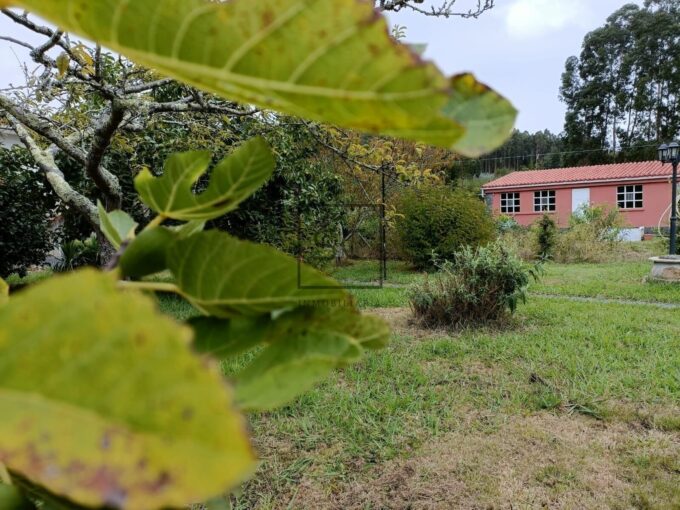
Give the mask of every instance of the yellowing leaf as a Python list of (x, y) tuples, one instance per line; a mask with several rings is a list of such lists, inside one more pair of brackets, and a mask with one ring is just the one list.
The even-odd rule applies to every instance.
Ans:
[(477, 157), (489, 151), (490, 146), (497, 147), (503, 144), (511, 134), (517, 114), (516, 109), (506, 100), (485, 85), (480, 83), (470, 74), (462, 74), (451, 79), (452, 96), (444, 110), (447, 116), (454, 119), (466, 128), (465, 134), (456, 144), (456, 150), (470, 157)]
[(206, 173), (212, 157), (209, 152), (189, 152), (173, 154), (166, 160), (163, 176), (156, 178), (146, 168), (135, 178), (135, 186), (145, 204), (158, 213), (169, 218), (186, 221), (195, 220), (208, 220), (221, 216), (234, 209), (271, 177), (275, 164), (272, 153), (264, 139), (257, 137), (244, 143), (218, 164), (213, 170), (208, 188), (198, 196), (191, 189), (202, 174)]
[(229, 490), (250, 474), (255, 466), (243, 419), (232, 410), (232, 399), (216, 367), (199, 360), (190, 350), (191, 331), (158, 314), (151, 300), (136, 292), (118, 292), (110, 276), (88, 270), (56, 278), (24, 291), (0, 311), (0, 461), (15, 473), (83, 506), (146, 510), (169, 507), (181, 508)]
[[(424, 62), (413, 50), (391, 38), (385, 20), (374, 11), (372, 2), (361, 0), (235, 0), (221, 2), (202, 0), (13, 0), (13, 4), (30, 10), (67, 30), (96, 41), (142, 64), (197, 87), (233, 100), (346, 127), (421, 141), (454, 149), (466, 154), (467, 147), (495, 149), (495, 139), (477, 138), (476, 130), (466, 143), (458, 144), (469, 126), (454, 116), (447, 116), (444, 107), (466, 110), (459, 118), (474, 123), (479, 119), (492, 120), (494, 116), (484, 112), (485, 102), (476, 102), (477, 87), (467, 89), (471, 96), (456, 94), (455, 87), (434, 65)], [(474, 108), (465, 106), (470, 101)]]
[(57, 66), (58, 72), (58, 76), (60, 79), (64, 78), (68, 70), (70, 62), (70, 58), (68, 54), (63, 51), (56, 59)]
[(238, 240), (222, 232), (211, 231), (196, 234), (186, 239), (176, 242), (168, 252), (168, 267), (175, 276), (177, 284), (186, 298), (199, 309), (210, 315), (226, 318), (242, 315), (254, 316), (307, 303), (315, 303), (328, 301), (337, 302), (347, 300), (348, 296), (338, 283), (312, 268), (271, 247)]

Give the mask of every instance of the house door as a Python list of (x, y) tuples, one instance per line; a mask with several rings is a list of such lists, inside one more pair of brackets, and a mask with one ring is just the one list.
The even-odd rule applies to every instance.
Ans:
[(584, 188), (580, 189), (572, 189), (572, 213), (576, 212), (581, 206), (590, 204), (590, 188)]

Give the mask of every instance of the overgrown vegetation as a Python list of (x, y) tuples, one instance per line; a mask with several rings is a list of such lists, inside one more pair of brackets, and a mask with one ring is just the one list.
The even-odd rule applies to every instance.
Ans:
[(410, 305), (416, 320), (423, 326), (456, 328), (497, 323), (506, 317), (508, 312), (514, 313), (519, 302), (526, 302), (527, 288), (532, 278), (538, 279), (538, 266), (529, 267), (500, 245), (494, 244), (489, 246), (475, 249), (468, 246), (455, 253), (451, 260), (438, 263), (439, 273), (425, 278), (423, 283), (414, 285), (409, 292)]
[(453, 260), (458, 252), (464, 247), (469, 246), (473, 248), (484, 245), (493, 240), (495, 229), (494, 223), (485, 205), (478, 197), (461, 190), (452, 190), (446, 186), (424, 186), (406, 190), (401, 196), (397, 209), (399, 215), (396, 221), (396, 226), (401, 242), (401, 249), (416, 269), (435, 269), (434, 260)]

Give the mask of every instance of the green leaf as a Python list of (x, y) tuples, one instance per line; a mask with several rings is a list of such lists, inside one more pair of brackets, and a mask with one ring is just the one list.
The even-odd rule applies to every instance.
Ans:
[(6, 485), (0, 482), (0, 509), (5, 510), (35, 510), (36, 508), (29, 500), (25, 498), (21, 492), (14, 486)]
[(183, 295), (197, 308), (209, 315), (226, 318), (242, 315), (254, 316), (311, 302), (340, 302), (350, 299), (338, 283), (318, 271), (271, 247), (238, 240), (223, 232), (209, 231), (196, 234), (186, 239), (177, 241), (168, 252), (168, 267), (174, 275)]
[(125, 250), (120, 259), (119, 265), (124, 276), (135, 278), (139, 278), (161, 272), (167, 269), (167, 251), (178, 236), (170, 230), (163, 227), (157, 227), (143, 232), (136, 238), (132, 242)]
[(208, 188), (198, 196), (191, 189), (202, 174), (206, 173), (212, 157), (209, 152), (188, 152), (171, 155), (166, 162), (163, 175), (157, 179), (146, 168), (135, 178), (135, 186), (145, 204), (158, 213), (166, 217), (184, 221), (213, 219), (233, 210), (271, 177), (275, 164), (273, 156), (266, 142), (259, 136), (244, 143), (218, 164), (213, 170)]
[(255, 465), (243, 418), (233, 411), (231, 396), (222, 381), (218, 368), (193, 355), (190, 348), (191, 331), (158, 314), (153, 301), (136, 291), (120, 292), (111, 276), (88, 270), (50, 279), (17, 295), (0, 313), (0, 459), (13, 472), (83, 506), (145, 510), (168, 507), (180, 508), (227, 491), (253, 472)]
[[(458, 144), (466, 129), (443, 111), (445, 104), (457, 111), (459, 98), (465, 101), (463, 106), (471, 103), (457, 95), (448, 79), (433, 65), (425, 62), (406, 46), (391, 38), (384, 18), (374, 11), (372, 2), (355, 0), (232, 0), (223, 3), (201, 0), (4, 0), (8, 3), (30, 10), (67, 30), (100, 43), (142, 64), (197, 87), (233, 100), (354, 129), (418, 140), (458, 150), (465, 155), (467, 147), (495, 149), (495, 139), (486, 140), (473, 134), (468, 141)], [(464, 117), (478, 119), (490, 117), (482, 110), (471, 116), (469, 110)], [(487, 106), (483, 101), (475, 104), (482, 109)]]
[(517, 111), (510, 103), (488, 87), (476, 81), (472, 74), (462, 74), (451, 79), (452, 96), (444, 109), (445, 114), (465, 127), (465, 134), (454, 146), (457, 151), (470, 157), (477, 157), (489, 151), (489, 147), (499, 147), (507, 140), (511, 133), (517, 116)]
[(358, 360), (362, 352), (360, 345), (348, 336), (325, 332), (310, 331), (272, 344), (263, 353), (236, 378), (236, 397), (238, 405), (247, 411), (268, 410), (281, 406), (312, 387), (327, 376), (332, 370), (349, 362)]
[(175, 231), (180, 239), (182, 239), (203, 231), (206, 225), (206, 220), (194, 220), (177, 227), (170, 228)]
[(196, 332), (195, 348), (200, 352), (227, 359), (261, 344), (268, 345), (259, 357), (241, 373), (235, 375), (238, 402), (245, 410), (269, 410), (287, 403), (326, 377), (330, 371), (358, 359), (365, 348), (372, 349), (385, 347), (389, 338), (389, 330), (386, 324), (376, 317), (362, 315), (355, 309), (348, 307), (302, 307), (271, 320), (267, 317), (220, 320), (212, 318), (197, 318), (190, 321)]
[(189, 319), (188, 323), (194, 330), (194, 347), (197, 352), (208, 354), (214, 357), (225, 359), (247, 351), (264, 342), (269, 338), (272, 322), (268, 316), (258, 317), (238, 317), (231, 319), (219, 319), (212, 317), (196, 317)]
[(115, 249), (119, 249), (123, 242), (133, 239), (138, 225), (133, 218), (126, 213), (119, 210), (111, 212), (107, 212), (103, 205), (98, 200), (98, 209), (100, 221), (100, 229), (104, 235), (114, 247)]
[(8, 284), (1, 278), (0, 279), (0, 307), (8, 303), (9, 301), (9, 291), (10, 289)]

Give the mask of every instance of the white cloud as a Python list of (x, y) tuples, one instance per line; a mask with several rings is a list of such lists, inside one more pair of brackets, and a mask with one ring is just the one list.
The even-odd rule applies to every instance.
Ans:
[(585, 0), (517, 0), (506, 10), (506, 29), (511, 37), (522, 39), (538, 38), (552, 32), (574, 26), (583, 27), (587, 25), (592, 13)]

